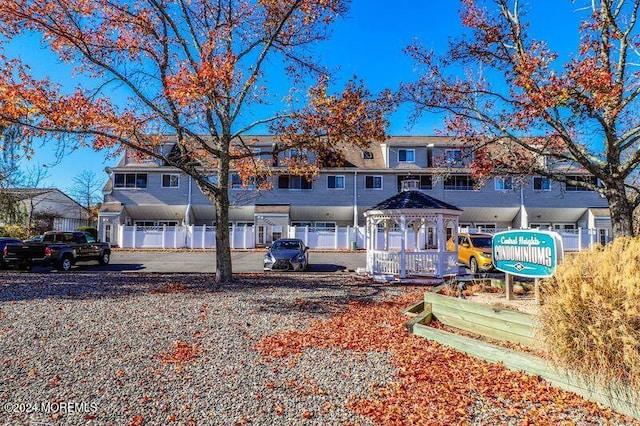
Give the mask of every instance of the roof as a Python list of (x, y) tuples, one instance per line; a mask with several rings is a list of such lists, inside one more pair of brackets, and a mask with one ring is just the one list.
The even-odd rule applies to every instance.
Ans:
[(420, 191), (414, 190), (400, 192), (390, 197), (366, 211), (377, 210), (397, 210), (416, 209), (453, 210), (462, 211), (462, 209), (432, 197)]
[(53, 188), (8, 188), (0, 190), (0, 192), (6, 193), (19, 200), (23, 200), (34, 197), (40, 195), (55, 191), (62, 192), (57, 189)]

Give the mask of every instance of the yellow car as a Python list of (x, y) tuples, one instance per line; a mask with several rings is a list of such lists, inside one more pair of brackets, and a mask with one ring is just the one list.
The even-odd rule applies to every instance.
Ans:
[[(459, 262), (469, 267), (472, 273), (487, 271), (494, 269), (492, 261), (492, 236), (487, 234), (458, 234), (458, 258)], [(453, 237), (447, 241), (447, 250), (451, 251), (455, 250), (455, 243)]]

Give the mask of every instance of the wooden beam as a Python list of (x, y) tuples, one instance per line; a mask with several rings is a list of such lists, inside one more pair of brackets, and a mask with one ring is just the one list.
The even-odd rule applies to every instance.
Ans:
[(413, 324), (413, 330), (414, 334), (464, 352), (477, 358), (494, 363), (502, 363), (507, 368), (518, 371), (522, 371), (531, 375), (539, 376), (556, 387), (579, 394), (586, 399), (609, 406), (618, 412), (640, 420), (640, 394), (630, 392), (620, 392), (613, 395), (608, 394), (593, 384), (569, 372), (562, 371), (552, 366), (544, 359), (533, 355), (504, 348), (481, 341), (419, 324)]
[(456, 309), (469, 311), (481, 315), (489, 316), (503, 319), (503, 320), (519, 324), (530, 327), (534, 324), (534, 317), (530, 314), (515, 311), (507, 309), (503, 309), (498, 307), (474, 302), (463, 299), (428, 292), (424, 294), (424, 303), (431, 303)]

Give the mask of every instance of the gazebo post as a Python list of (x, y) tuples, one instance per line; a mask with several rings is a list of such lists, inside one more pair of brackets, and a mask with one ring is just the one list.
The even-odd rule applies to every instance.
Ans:
[(401, 215), (400, 219), (401, 237), (400, 265), (400, 278), (402, 279), (406, 278), (406, 237), (405, 239), (406, 233), (406, 219), (405, 215)]

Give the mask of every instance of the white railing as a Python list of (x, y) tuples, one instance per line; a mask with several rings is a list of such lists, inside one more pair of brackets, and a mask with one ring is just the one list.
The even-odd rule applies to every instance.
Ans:
[[(215, 249), (215, 228), (210, 226), (159, 226), (149, 227), (116, 225), (112, 244), (121, 248), (192, 249)], [(302, 227), (285, 227), (283, 237), (302, 239), (308, 248), (315, 249), (342, 250), (366, 247), (365, 228), (348, 226), (329, 229)], [(563, 248), (565, 252), (579, 251), (589, 249), (600, 243), (600, 239), (610, 240), (609, 234), (601, 235), (600, 230), (590, 229), (560, 230), (563, 241)], [(407, 268), (414, 268), (410, 262), (415, 260), (418, 270), (432, 261), (417, 255), (419, 253), (429, 253), (423, 249), (427, 246), (425, 232), (418, 232), (417, 239), (412, 230), (407, 229), (404, 238), (407, 254), (411, 253), (411, 260), (407, 257)], [(230, 231), (230, 245), (232, 249), (252, 249), (256, 247), (256, 234), (254, 226), (231, 226)], [(386, 235), (386, 246), (389, 252), (400, 251), (402, 232), (392, 231)], [(385, 248), (385, 233), (379, 230), (375, 236), (377, 249)], [(476, 229), (463, 229), (464, 232), (476, 232)], [(443, 263), (448, 264), (448, 260), (444, 258)], [(505, 229), (490, 230), (497, 232)]]
[[(413, 276), (435, 276), (440, 277), (444, 275), (455, 274), (458, 272), (458, 264), (457, 253), (453, 252), (421, 251), (417, 252), (405, 252), (405, 274)], [(401, 253), (396, 251), (391, 252), (376, 250), (372, 250), (367, 253), (367, 263), (368, 267), (374, 274), (393, 275), (398, 275), (401, 271)]]

